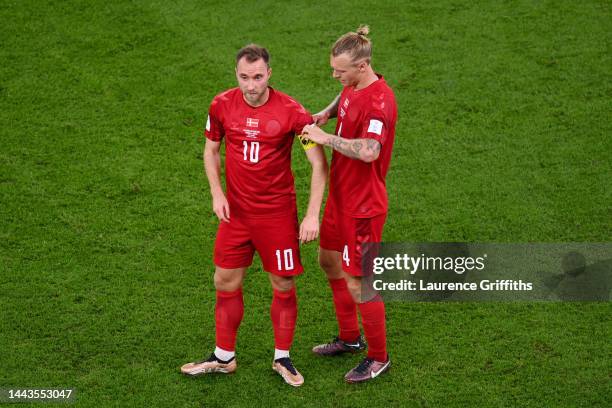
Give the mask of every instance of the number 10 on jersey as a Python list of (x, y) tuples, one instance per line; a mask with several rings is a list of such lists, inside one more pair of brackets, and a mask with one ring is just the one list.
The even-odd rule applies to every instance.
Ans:
[(277, 265), (279, 271), (284, 270), (294, 270), (294, 265), (292, 249), (290, 248), (282, 251), (280, 250), (276, 250)]
[(258, 163), (259, 159), (259, 142), (253, 141), (249, 143), (248, 141), (244, 140), (243, 143), (243, 157), (245, 161), (249, 161), (253, 163)]

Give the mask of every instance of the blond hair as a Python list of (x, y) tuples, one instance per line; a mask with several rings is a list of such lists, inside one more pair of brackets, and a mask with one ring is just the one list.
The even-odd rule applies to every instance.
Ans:
[(366, 36), (369, 34), (369, 27), (366, 25), (361, 25), (356, 32), (350, 32), (343, 35), (337, 40), (332, 48), (332, 54), (334, 57), (347, 52), (352, 62), (364, 60), (369, 64), (371, 60), (372, 52), (370, 39)]

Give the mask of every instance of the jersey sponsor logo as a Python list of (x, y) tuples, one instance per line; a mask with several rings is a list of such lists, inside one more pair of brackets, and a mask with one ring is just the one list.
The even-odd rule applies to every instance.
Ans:
[(245, 133), (247, 138), (257, 138), (257, 136), (260, 132), (261, 131), (248, 129), (243, 129)]
[(206, 124), (206, 130), (209, 131), (210, 131), (210, 117), (208, 114)]
[(346, 112), (344, 109), (344, 108), (341, 107), (340, 110), (340, 118), (343, 118), (345, 116)]
[(246, 121), (246, 126), (250, 127), (254, 127), (257, 128), (258, 126), (259, 119), (247, 118)]
[(383, 123), (380, 121), (375, 119), (371, 119), (369, 125), (368, 129), (368, 133), (375, 133), (379, 135), (383, 134), (382, 133)]
[(349, 103), (349, 99), (347, 98), (345, 98), (343, 105), (346, 108), (348, 108)]

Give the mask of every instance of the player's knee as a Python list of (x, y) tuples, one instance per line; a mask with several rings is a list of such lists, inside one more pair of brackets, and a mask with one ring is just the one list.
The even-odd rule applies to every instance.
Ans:
[(294, 281), (293, 277), (284, 277), (270, 274), (270, 278), (272, 286), (275, 290), (282, 292), (286, 292), (290, 290), (294, 287)]
[(240, 287), (241, 283), (241, 279), (239, 277), (217, 272), (214, 275), (214, 284), (216, 289), (222, 291), (235, 291)]
[(319, 264), (322, 269), (326, 271), (335, 267), (335, 262), (334, 262), (328, 257), (324, 255), (320, 255), (319, 258)]
[(334, 279), (338, 279), (342, 277), (342, 270), (340, 260), (340, 258), (329, 253), (325, 251), (321, 251), (319, 255), (319, 264), (321, 268), (325, 271), (329, 278)]

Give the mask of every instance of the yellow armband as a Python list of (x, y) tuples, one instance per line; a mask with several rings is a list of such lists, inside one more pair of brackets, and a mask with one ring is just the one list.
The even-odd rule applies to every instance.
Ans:
[(317, 144), (314, 142), (303, 137), (303, 135), (298, 135), (299, 140), (302, 145), (303, 149), (306, 151), (316, 146)]

